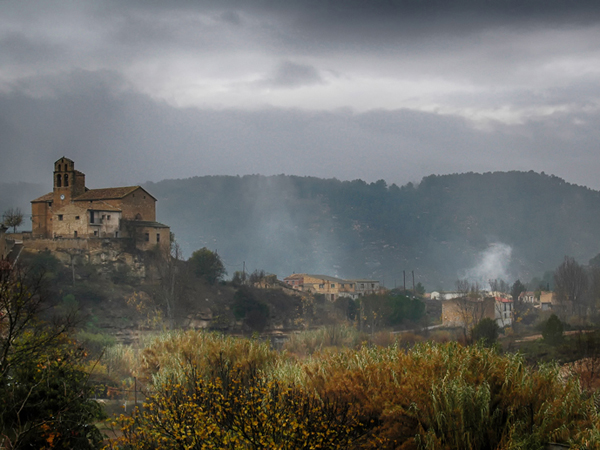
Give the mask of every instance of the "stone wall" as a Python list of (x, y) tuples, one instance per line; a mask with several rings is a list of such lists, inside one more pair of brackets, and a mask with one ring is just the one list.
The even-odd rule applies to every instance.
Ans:
[(453, 300), (442, 301), (442, 321), (444, 326), (457, 327), (465, 327), (469, 330), (478, 323), (482, 318), (490, 318), (495, 321), (495, 300), (492, 298), (487, 298), (483, 300), (471, 300), (462, 298), (452, 299)]
[[(140, 188), (131, 193), (122, 199), (120, 199), (120, 208), (122, 211), (122, 218), (130, 220), (156, 221), (156, 203), (155, 199), (142, 189)], [(139, 217), (135, 217), (138, 215), (139, 213)]]
[(130, 275), (141, 278), (146, 278), (147, 272), (143, 257), (135, 248), (131, 239), (113, 238), (84, 239), (68, 238), (59, 239), (32, 239), (23, 241), (25, 251), (31, 253), (50, 251), (59, 261), (68, 266), (74, 264), (78, 266), (89, 264), (94, 265), (101, 274), (109, 274), (126, 266), (128, 267)]

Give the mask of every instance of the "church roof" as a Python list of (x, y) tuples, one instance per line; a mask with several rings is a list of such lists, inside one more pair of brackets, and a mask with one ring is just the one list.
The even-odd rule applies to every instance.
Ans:
[(133, 192), (139, 189), (143, 190), (147, 194), (155, 200), (157, 199), (154, 197), (141, 187), (139, 186), (129, 186), (127, 187), (106, 188), (100, 189), (91, 189), (87, 191), (81, 195), (73, 199), (75, 201), (88, 201), (97, 200), (118, 199), (123, 198)]
[(51, 202), (53, 199), (53, 192), (49, 192), (51, 193), (46, 194), (31, 201), (31, 203), (38, 202)]
[(134, 221), (130, 221), (127, 223), (135, 227), (140, 227), (159, 228), (169, 228), (169, 226), (163, 224), (155, 221), (150, 221), (132, 220)]

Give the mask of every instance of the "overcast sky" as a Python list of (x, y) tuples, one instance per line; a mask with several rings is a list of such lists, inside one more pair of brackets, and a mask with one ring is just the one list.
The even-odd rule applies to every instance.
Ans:
[(542, 171), (600, 190), (600, 2), (560, 0), (385, 0), (101, 1), (1, 1), (0, 7), (0, 180), (51, 183), (52, 162), (64, 155), (74, 160), (92, 188), (201, 175), (295, 174), (404, 184), (430, 174), (516, 170)]

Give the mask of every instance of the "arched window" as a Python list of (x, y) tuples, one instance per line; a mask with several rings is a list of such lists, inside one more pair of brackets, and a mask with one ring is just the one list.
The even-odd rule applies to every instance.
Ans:
[(140, 213), (137, 213), (135, 217), (135, 220), (142, 220), (142, 217)]
[(58, 187), (62, 187), (62, 179), (60, 174), (58, 174), (56, 178), (56, 186)]
[(69, 178), (68, 174), (65, 174), (64, 177), (64, 186), (67, 187), (69, 186)]

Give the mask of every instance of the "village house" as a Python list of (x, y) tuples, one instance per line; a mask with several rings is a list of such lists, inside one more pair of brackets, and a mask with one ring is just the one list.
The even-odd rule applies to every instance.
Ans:
[(283, 281), (294, 289), (305, 292), (324, 295), (327, 300), (334, 301), (340, 297), (346, 297), (354, 299), (366, 295), (377, 293), (380, 291), (380, 285), (378, 281), (372, 280), (349, 280), (323, 275), (299, 274), (293, 274), (283, 279)]
[(454, 327), (463, 327), (470, 329), (483, 319), (488, 318), (495, 320), (500, 328), (512, 325), (513, 313), (513, 302), (508, 295), (494, 292), (493, 295), (487, 294), (474, 299), (464, 297), (447, 300), (442, 301), (442, 322), (444, 326)]
[(537, 303), (535, 292), (531, 291), (523, 291), (519, 296), (519, 301), (525, 303), (533, 304)]
[(124, 238), (133, 239), (137, 248), (141, 250), (148, 250), (155, 247), (168, 248), (170, 244), (170, 228), (156, 221), (156, 198), (140, 186), (119, 187), (98, 189), (88, 189), (85, 185), (85, 174), (75, 169), (75, 163), (64, 156), (54, 163), (53, 180), (53, 191), (32, 201), (32, 239), (65, 239)]

